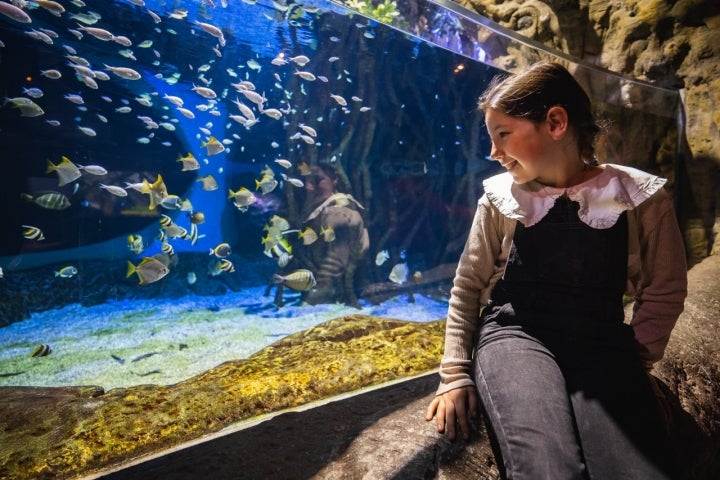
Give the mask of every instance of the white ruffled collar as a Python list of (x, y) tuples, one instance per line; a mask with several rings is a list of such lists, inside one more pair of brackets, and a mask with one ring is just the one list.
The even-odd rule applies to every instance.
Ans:
[(572, 200), (578, 202), (580, 206), (578, 214), (582, 222), (593, 228), (604, 229), (612, 227), (623, 211), (634, 209), (661, 188), (667, 180), (631, 167), (612, 164), (603, 164), (603, 172), (580, 184), (566, 188), (549, 187), (534, 181), (526, 184), (515, 184), (510, 174), (506, 172), (486, 179), (483, 183), (488, 199), (500, 212), (508, 217), (519, 221), (526, 227), (534, 225), (544, 218), (555, 202), (557, 198), (565, 194)]

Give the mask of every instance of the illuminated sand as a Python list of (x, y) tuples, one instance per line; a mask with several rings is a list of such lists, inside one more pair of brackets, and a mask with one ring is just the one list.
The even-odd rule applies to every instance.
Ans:
[[(360, 310), (339, 305), (300, 306), (287, 295), (290, 302), (278, 310), (272, 303), (273, 297), (262, 297), (264, 287), (216, 297), (187, 296), (180, 299), (122, 301), (91, 307), (83, 307), (77, 304), (33, 315), (28, 320), (0, 329), (0, 386), (64, 386), (97, 385), (107, 390), (141, 384), (170, 385), (201, 373), (225, 361), (243, 359), (289, 334), (310, 328), (322, 322), (350, 314), (360, 314), (415, 321), (430, 321), (445, 317), (448, 304), (416, 295), (414, 303), (407, 303), (407, 297), (394, 298), (376, 306), (366, 305)], [(32, 350), (39, 344), (49, 344), (53, 353), (44, 357), (31, 357)]]

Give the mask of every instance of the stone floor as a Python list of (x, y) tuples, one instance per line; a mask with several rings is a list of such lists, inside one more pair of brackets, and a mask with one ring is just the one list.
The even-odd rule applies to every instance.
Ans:
[(437, 386), (437, 375), (430, 374), (319, 405), (306, 410), (284, 413), (240, 430), (171, 452), (162, 456), (97, 477), (109, 480), (151, 479), (184, 480), (209, 478), (260, 479), (333, 479), (378, 478), (409, 479), (435, 478), (440, 463), (439, 455), (451, 459), (455, 451), (464, 448), (462, 441), (453, 446), (435, 432), (434, 424), (425, 422), (424, 411)]

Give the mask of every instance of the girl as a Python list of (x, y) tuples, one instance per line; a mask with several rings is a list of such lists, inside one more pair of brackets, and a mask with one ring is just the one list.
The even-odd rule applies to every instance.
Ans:
[[(555, 63), (539, 63), (523, 73), (493, 82), (479, 101), (492, 143), (491, 156), (508, 171), (486, 180), (466, 245), (459, 262), (450, 299), (440, 388), (427, 410), (427, 420), (437, 417), (437, 430), (454, 440), (458, 426), (465, 440), (470, 436), (469, 419), (476, 416), (478, 393), (508, 479), (643, 479), (672, 478), (670, 458), (663, 422), (647, 371), (661, 358), (686, 296), (686, 267), (683, 243), (669, 195), (661, 188), (666, 180), (630, 167), (596, 163), (593, 144), (600, 129), (594, 121), (588, 96), (565, 68)], [(624, 323), (623, 292), (636, 299), (631, 325)]]

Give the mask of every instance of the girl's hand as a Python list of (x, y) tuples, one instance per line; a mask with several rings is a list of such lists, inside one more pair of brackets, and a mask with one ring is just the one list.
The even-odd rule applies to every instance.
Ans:
[(478, 405), (476, 392), (474, 386), (467, 386), (448, 391), (441, 395), (435, 397), (427, 409), (426, 417), (426, 421), (430, 421), (436, 416), (437, 429), (439, 433), (446, 433), (449, 440), (454, 441), (456, 437), (456, 425), (459, 426), (464, 440), (469, 440), (470, 436), (470, 420), (476, 420)]

